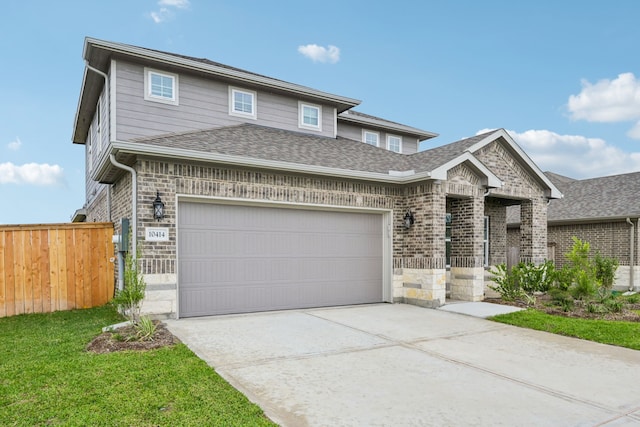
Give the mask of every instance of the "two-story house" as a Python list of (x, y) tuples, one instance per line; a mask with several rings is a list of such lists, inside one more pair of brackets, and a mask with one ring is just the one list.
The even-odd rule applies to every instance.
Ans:
[[(486, 267), (505, 261), (507, 246), (506, 206), (521, 205), (520, 257), (537, 261), (546, 258), (546, 212), (548, 200), (561, 196), (558, 190), (504, 130), (498, 130), (425, 151), (418, 151), (420, 142), (435, 137), (434, 133), (353, 111), (360, 101), (227, 66), (208, 60), (87, 38), (82, 52), (86, 63), (72, 140), (86, 147), (86, 203), (81, 212), (86, 221), (114, 221), (118, 230), (121, 218), (128, 218), (134, 238), (130, 250), (139, 250), (139, 267), (147, 282), (146, 313), (179, 317), (380, 302), (401, 302), (432, 306), (444, 304), (447, 287), (451, 298), (475, 301), (483, 299)], [(163, 215), (155, 215), (154, 202), (163, 202)]]

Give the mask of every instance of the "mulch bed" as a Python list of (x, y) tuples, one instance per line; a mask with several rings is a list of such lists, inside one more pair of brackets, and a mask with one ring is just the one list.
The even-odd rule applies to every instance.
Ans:
[(180, 342), (166, 327), (162, 322), (155, 321), (156, 327), (156, 332), (150, 339), (144, 340), (138, 340), (136, 336), (136, 331), (133, 326), (129, 326), (118, 329), (112, 332), (103, 332), (91, 341), (86, 347), (86, 351), (98, 354), (102, 354), (128, 350), (137, 351), (146, 351), (174, 345)]
[[(575, 318), (608, 320), (640, 322), (640, 303), (632, 304), (625, 304), (621, 312), (617, 313), (592, 313), (587, 310), (587, 303), (580, 301), (575, 301), (572, 311), (565, 311), (560, 307), (553, 304), (549, 295), (545, 294), (536, 297), (536, 303), (530, 307), (549, 314)], [(505, 301), (500, 298), (486, 298), (483, 302), (515, 306), (525, 308), (529, 307), (522, 301)]]

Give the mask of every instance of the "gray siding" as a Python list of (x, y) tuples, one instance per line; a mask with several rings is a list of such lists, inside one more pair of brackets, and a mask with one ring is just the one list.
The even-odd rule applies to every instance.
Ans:
[[(118, 61), (116, 67), (116, 110), (117, 140), (125, 140), (168, 133), (190, 131), (237, 124), (247, 122), (277, 128), (323, 135), (334, 137), (334, 109), (329, 106), (323, 106), (322, 117), (322, 132), (310, 131), (298, 128), (298, 99), (257, 90), (257, 120), (229, 115), (228, 99), (229, 95), (229, 84), (183, 73), (178, 76), (178, 106), (144, 100), (144, 69), (142, 65)], [(238, 85), (230, 85), (238, 88), (256, 90)]]
[[(102, 186), (98, 183), (90, 178), (94, 168), (96, 168), (99, 160), (101, 156), (108, 147), (109, 139), (109, 118), (107, 98), (104, 91), (104, 89), (99, 99), (100, 107), (94, 114), (85, 145), (85, 175), (86, 183), (85, 187), (87, 204), (92, 203), (94, 198), (97, 197)], [(101, 115), (98, 119), (98, 111)]]
[[(368, 131), (377, 132), (380, 137), (380, 148), (386, 148), (386, 138), (388, 133), (384, 131), (376, 129), (358, 126), (352, 124), (339, 121), (338, 124), (338, 135), (347, 138), (359, 141), (363, 141), (363, 129)], [(417, 138), (409, 136), (396, 132), (389, 132), (389, 134), (400, 136), (402, 137), (402, 154), (412, 154), (417, 152), (418, 148), (418, 142)]]

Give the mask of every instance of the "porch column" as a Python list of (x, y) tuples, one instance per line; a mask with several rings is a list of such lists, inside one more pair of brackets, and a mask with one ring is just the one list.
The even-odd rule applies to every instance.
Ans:
[(450, 279), (451, 283), (451, 299), (471, 301), (481, 301), (484, 297), (484, 261), (483, 253), (484, 197), (472, 197), (474, 198), (454, 199), (451, 202), (452, 226)]
[[(439, 307), (445, 303), (446, 291), (445, 246), (445, 230), (446, 197), (439, 185), (427, 184), (414, 187), (410, 189), (405, 202), (406, 209), (414, 214), (415, 222), (408, 230), (400, 225), (396, 228), (401, 256), (394, 258), (394, 301), (429, 307)], [(396, 213), (396, 224), (402, 224), (402, 220), (405, 210)]]
[(520, 247), (520, 260), (524, 262), (532, 262), (537, 265), (543, 263), (547, 257), (547, 201), (542, 197), (524, 201), (521, 205), (521, 223), (520, 230), (521, 234)]

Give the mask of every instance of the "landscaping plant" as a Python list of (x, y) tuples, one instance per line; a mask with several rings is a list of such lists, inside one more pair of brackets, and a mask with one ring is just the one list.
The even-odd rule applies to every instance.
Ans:
[(140, 254), (140, 248), (138, 247), (137, 256), (135, 259), (129, 251), (125, 259), (124, 282), (124, 288), (121, 290), (117, 290), (112, 302), (122, 314), (126, 316), (136, 330), (136, 337), (129, 337), (129, 339), (135, 338), (141, 340), (152, 340), (156, 329), (156, 326), (150, 318), (141, 316), (141, 305), (145, 296), (146, 284), (143, 277), (139, 272), (137, 266), (137, 259)]
[(548, 291), (555, 279), (555, 269), (552, 262), (547, 261), (539, 266), (532, 263), (525, 263), (521, 262), (509, 270), (505, 264), (501, 264), (495, 267), (490, 271), (494, 276), (492, 280), (496, 285), (489, 285), (490, 288), (500, 294), (502, 299), (509, 301), (518, 301), (523, 302), (527, 305), (532, 305), (535, 301), (535, 293)]

